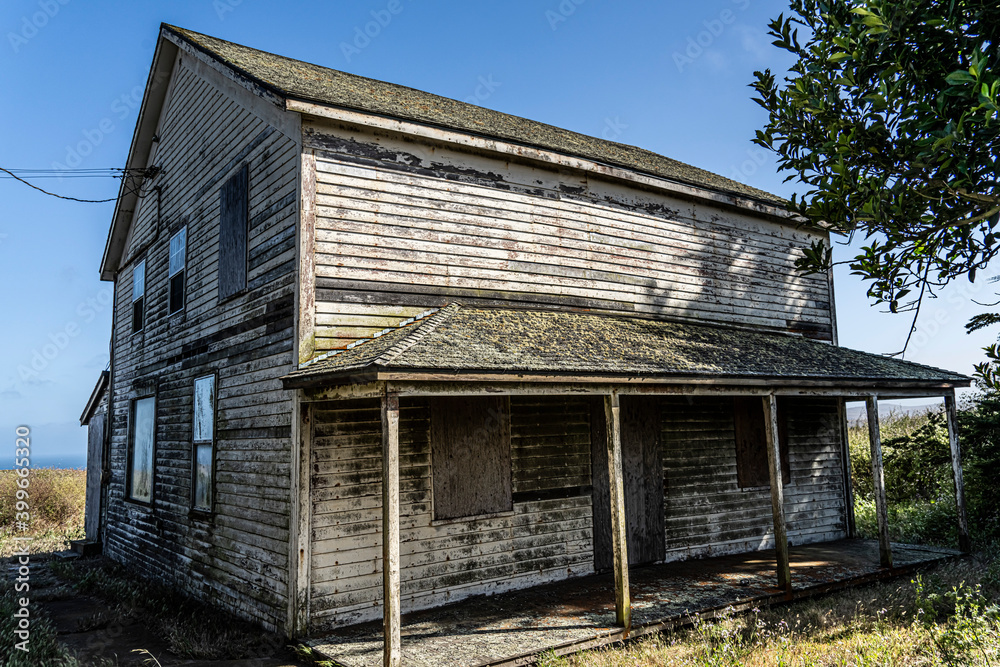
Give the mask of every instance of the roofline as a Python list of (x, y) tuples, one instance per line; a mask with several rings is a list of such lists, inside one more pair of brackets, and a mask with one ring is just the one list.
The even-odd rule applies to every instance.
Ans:
[[(799, 225), (806, 221), (796, 217), (784, 208), (747, 194), (741, 194), (677, 179), (670, 179), (633, 168), (600, 162), (568, 152), (554, 150), (531, 144), (499, 139), (491, 135), (371, 112), (365, 109), (334, 105), (320, 100), (293, 95), (259, 78), (184, 35), (177, 27), (163, 23), (160, 33), (167, 33), (249, 82), (284, 102), (285, 110), (316, 117), (347, 121), (396, 131), (414, 136), (433, 138), (449, 143), (474, 146), (502, 154), (519, 156), (550, 164), (555, 162), (561, 165), (598, 173), (608, 177), (637, 182), (687, 198), (695, 198), (773, 218), (788, 223)], [(813, 225), (808, 226), (815, 231), (822, 233), (827, 231)], [(528, 149), (536, 155), (527, 155), (524, 149)], [(563, 156), (555, 161), (549, 156)]]
[(479, 371), (473, 369), (458, 371), (443, 369), (389, 369), (371, 366), (352, 370), (339, 370), (305, 376), (285, 376), (281, 378), (284, 389), (312, 389), (325, 387), (354, 385), (373, 382), (470, 383), (564, 384), (675, 385), (734, 386), (776, 388), (822, 388), (860, 392), (885, 389), (901, 391), (915, 390), (936, 392), (929, 395), (937, 395), (970, 386), (972, 379), (955, 373), (955, 380), (897, 380), (874, 378), (838, 378), (702, 375), (617, 375), (604, 373)]
[(101, 372), (100, 376), (80, 418), (80, 422), (81, 426), (87, 426), (108, 386), (110, 377), (110, 372), (106, 370)]
[(100, 280), (113, 281), (123, 253), (138, 198), (137, 188), (126, 188), (129, 170), (144, 168), (149, 158), (153, 138), (158, 126), (163, 104), (172, 74), (178, 48), (176, 44), (164, 38), (164, 28), (162, 24), (154, 54), (126, 163), (126, 169), (115, 205), (115, 209), (100, 267)]

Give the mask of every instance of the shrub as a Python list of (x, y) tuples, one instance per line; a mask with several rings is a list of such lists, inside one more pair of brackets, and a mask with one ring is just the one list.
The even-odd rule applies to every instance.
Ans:
[[(63, 526), (75, 522), (82, 522), (85, 502), (86, 474), (85, 470), (41, 468), (31, 470), (28, 479), (29, 506), (33, 528)], [(15, 519), (19, 475), (14, 470), (2, 470), (0, 474), (0, 527), (9, 528), (13, 526)]]

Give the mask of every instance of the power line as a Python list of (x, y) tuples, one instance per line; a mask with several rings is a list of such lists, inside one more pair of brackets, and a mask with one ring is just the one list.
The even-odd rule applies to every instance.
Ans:
[(0, 175), (0, 178), (12, 178), (46, 195), (66, 200), (84, 203), (105, 203), (117, 200), (118, 197), (100, 200), (90, 200), (66, 196), (50, 192), (37, 186), (25, 179), (22, 175), (33, 179), (48, 178), (98, 178), (111, 177), (124, 179), (128, 176), (136, 175), (143, 178), (155, 176), (159, 172), (158, 168), (142, 169), (102, 168), (90, 169), (9, 169), (0, 167), (0, 171), (7, 175)]

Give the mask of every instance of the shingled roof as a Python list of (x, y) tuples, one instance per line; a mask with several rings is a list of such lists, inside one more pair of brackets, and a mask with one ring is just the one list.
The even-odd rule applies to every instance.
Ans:
[(617, 377), (672, 378), (715, 378), (765, 381), (774, 379), (836, 382), (887, 382), (904, 386), (968, 386), (970, 378), (953, 372), (840, 347), (800, 337), (711, 326), (581, 313), (464, 307), (454, 303), (408, 325), (400, 327), (313, 360), (283, 378), (286, 388), (339, 384), (371, 371), (429, 371)]
[(644, 149), (593, 137), (399, 85), (363, 77), (258, 50), (170, 25), (164, 24), (163, 28), (277, 96), (398, 118), (544, 149), (630, 169), (678, 182), (758, 200), (782, 208), (787, 202), (780, 197)]

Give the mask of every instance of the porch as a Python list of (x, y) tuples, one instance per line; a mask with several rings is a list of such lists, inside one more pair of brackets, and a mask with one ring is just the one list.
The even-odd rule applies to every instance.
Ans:
[[(878, 422), (879, 398), (944, 396), (949, 427), (961, 550), (968, 551), (953, 390), (969, 383), (965, 376), (789, 336), (577, 314), (463, 308), (453, 304), (424, 319), (308, 363), (282, 379), (287, 388), (300, 390), (301, 430), (295, 623), (304, 636), (332, 633), (318, 646), (346, 665), (377, 664), (380, 651), (385, 665), (420, 664), (422, 651), (434, 656), (427, 664), (501, 664), (494, 660), (568, 644), (569, 651), (676, 623), (690, 612), (808, 595), (818, 587), (843, 586), (956, 553), (890, 546)], [(831, 541), (855, 535), (844, 402), (864, 399), (868, 409), (879, 542), (832, 548)], [(634, 565), (741, 552), (706, 572), (706, 561), (631, 569)], [(482, 611), (441, 605), (493, 591)]]
[[(731, 607), (738, 611), (764, 604), (779, 604), (862, 583), (908, 574), (919, 568), (957, 557), (960, 551), (893, 543), (893, 568), (879, 567), (879, 542), (849, 539), (789, 548), (793, 590), (789, 595), (777, 587), (775, 551), (770, 550), (647, 566), (630, 570), (633, 628), (629, 631), (616, 626), (613, 575), (593, 575), (489, 597), (480, 596), (446, 606), (402, 616), (402, 650), (407, 666), (528, 665), (538, 654), (551, 650), (561, 655), (663, 630), (689, 622), (695, 617), (709, 618)], [(365, 667), (383, 664), (383, 625), (377, 621), (346, 628), (308, 642), (316, 651), (346, 667)]]

